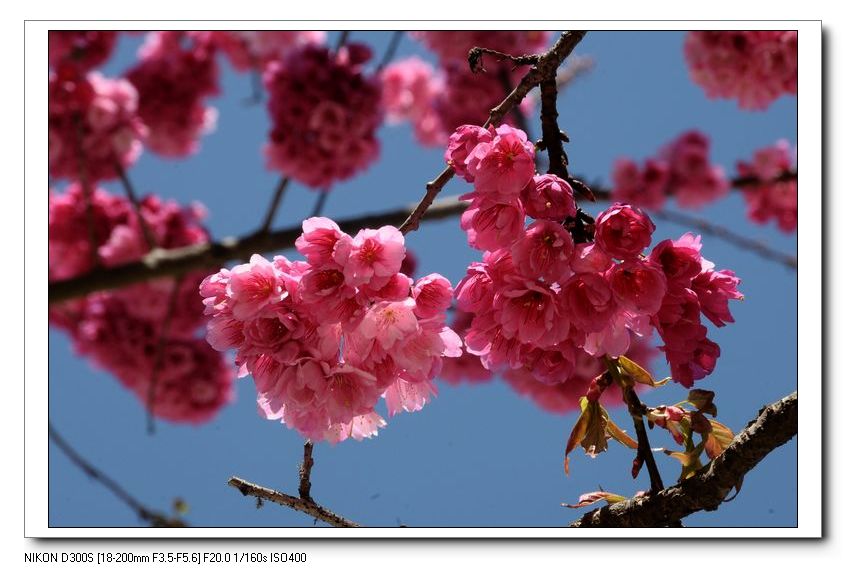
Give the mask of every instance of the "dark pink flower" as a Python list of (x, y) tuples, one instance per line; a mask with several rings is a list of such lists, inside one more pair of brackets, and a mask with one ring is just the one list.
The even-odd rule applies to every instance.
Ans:
[(654, 223), (643, 212), (628, 205), (616, 203), (597, 216), (596, 223), (595, 242), (606, 254), (614, 258), (623, 260), (635, 258), (642, 253), (651, 242), (651, 236), (655, 229)]
[(562, 221), (568, 217), (576, 217), (576, 206), (571, 185), (554, 174), (535, 175), (521, 192), (520, 197), (528, 216), (537, 219), (547, 219), (555, 221)]
[(639, 315), (651, 315), (657, 313), (660, 308), (667, 290), (666, 278), (661, 268), (651, 263), (638, 260), (633, 260), (614, 265), (607, 273), (607, 278), (612, 291), (617, 302), (627, 309)]
[(542, 278), (549, 283), (563, 281), (570, 270), (570, 260), (573, 254), (574, 248), (572, 237), (568, 231), (557, 222), (546, 220), (536, 220), (527, 230), (524, 236), (517, 241), (512, 247), (513, 259), (521, 273), (529, 278)]

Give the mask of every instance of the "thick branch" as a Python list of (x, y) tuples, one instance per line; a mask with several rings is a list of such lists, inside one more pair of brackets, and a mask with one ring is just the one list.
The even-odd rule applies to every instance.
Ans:
[(740, 486), (745, 475), (773, 450), (789, 441), (798, 433), (798, 399), (795, 391), (790, 395), (762, 409), (757, 418), (749, 423), (746, 428), (736, 435), (733, 441), (725, 451), (693, 477), (667, 489), (594, 510), (573, 523), (570, 527), (662, 527), (672, 524), (693, 513), (704, 510), (711, 511), (717, 509), (725, 500), (732, 489)]
[[(49, 303), (53, 304), (84, 296), (92, 292), (119, 288), (135, 283), (166, 277), (172, 277), (192, 271), (217, 268), (229, 261), (248, 259), (253, 253), (264, 253), (292, 248), (296, 239), (302, 232), (301, 227), (272, 231), (266, 234), (254, 234), (239, 238), (228, 237), (218, 241), (167, 250), (159, 249), (151, 252), (140, 261), (104, 270), (99, 269), (73, 279), (51, 282), (49, 288)], [(381, 226), (394, 224), (407, 216), (414, 206), (406, 206), (382, 213), (367, 215), (338, 221), (339, 226), (345, 231), (356, 231), (363, 228), (377, 228)], [(427, 220), (442, 219), (462, 213), (468, 205), (454, 197), (450, 197), (432, 205), (425, 216)]]
[(250, 496), (269, 501), (302, 512), (336, 527), (358, 527), (359, 525), (338, 515), (309, 499), (303, 499), (288, 495), (269, 488), (262, 487), (237, 477), (231, 477), (227, 484), (237, 489), (245, 496)]

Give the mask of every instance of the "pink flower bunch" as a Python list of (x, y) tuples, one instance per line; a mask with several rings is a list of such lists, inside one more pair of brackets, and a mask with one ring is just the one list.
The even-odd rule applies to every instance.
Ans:
[(354, 238), (344, 233), (329, 219), (317, 217), (303, 221), (303, 232), (295, 244), (306, 260), (293, 262), (278, 255), (271, 262), (256, 254), (249, 262), (207, 277), (199, 286), (208, 319), (208, 341), (217, 350), (237, 349), (236, 361), (241, 375), (252, 374), (257, 388), (259, 412), (268, 419), (279, 420), (313, 441), (371, 438), (385, 423), (374, 407), (383, 396), (390, 414), (421, 409), (437, 391), (432, 379), (440, 372), (443, 357), (461, 356), (461, 340), (445, 323), (445, 313), (452, 299), (452, 287), (444, 277), (434, 274), (415, 280), (399, 272), (405, 256), (404, 237), (395, 227), (361, 230)]
[(214, 48), (208, 36), (171, 31), (149, 32), (139, 51), (139, 62), (126, 73), (126, 77), (137, 89), (139, 97), (138, 115), (149, 128), (145, 143), (155, 153), (169, 157), (184, 157), (198, 152), (200, 136), (215, 130), (217, 115), (217, 110), (205, 104), (205, 99), (218, 94), (218, 72), (214, 57)]
[(48, 88), (48, 154), (50, 175), (55, 178), (96, 181), (117, 177), (117, 165), (127, 167), (136, 161), (142, 150), (141, 139), (146, 135), (146, 128), (137, 115), (138, 96), (132, 84), (122, 79), (109, 79), (96, 72), (80, 75), (74, 68), (60, 67), (58, 71), (51, 72)]
[(271, 61), (281, 59), (291, 50), (306, 44), (321, 44), (325, 42), (326, 33), (322, 31), (301, 31), (267, 30), (265, 31), (213, 31), (199, 34), (208, 34), (211, 40), (220, 51), (227, 56), (233, 67), (237, 71), (260, 70)]
[(702, 258), (700, 237), (687, 233), (675, 241), (665, 240), (654, 247), (645, 264), (664, 274), (666, 292), (657, 311), (650, 319), (665, 343), (661, 348), (665, 353), (673, 379), (686, 387), (691, 387), (694, 381), (704, 378), (714, 370), (720, 351), (719, 345), (707, 338), (707, 329), (700, 318), (704, 314), (717, 328), (735, 320), (729, 310), (728, 300), (733, 299), (742, 299), (743, 295), (736, 289), (741, 280), (730, 270), (715, 271), (713, 263)]
[(709, 98), (722, 98), (737, 99), (742, 109), (763, 110), (783, 94), (797, 94), (798, 55), (797, 46), (798, 37), (796, 31), (696, 31), (688, 33), (685, 39), (684, 51), (692, 80), (703, 88)]
[[(50, 191), (48, 225), (49, 253), (49, 275), (51, 280), (69, 279), (93, 269), (91, 241), (84, 190), (80, 183), (71, 183), (63, 195)], [(112, 195), (103, 189), (95, 189), (91, 194), (91, 215), (93, 235), (99, 260), (108, 268), (138, 260), (149, 251), (137, 214), (128, 200), (121, 196)], [(184, 208), (173, 201), (166, 202), (153, 195), (148, 195), (139, 202), (140, 215), (155, 241), (161, 248), (174, 248), (208, 241), (208, 234), (200, 223), (206, 211), (199, 203)]]
[(434, 110), (434, 101), (443, 90), (443, 81), (435, 72), (433, 67), (418, 57), (410, 57), (387, 65), (381, 74), (383, 103), (388, 122), (395, 124), (402, 122), (410, 122), (414, 129), (415, 135), (419, 142), (425, 146), (439, 146), (445, 142), (447, 135), (443, 130), (440, 119)]
[(788, 141), (780, 140), (774, 145), (756, 151), (751, 162), (739, 161), (737, 167), (739, 176), (756, 178), (760, 180), (760, 184), (741, 187), (747, 204), (748, 216), (753, 222), (764, 224), (773, 220), (783, 232), (791, 232), (796, 230), (798, 217), (797, 179), (782, 181), (777, 180), (784, 172), (795, 169), (795, 162)]
[(336, 53), (324, 47), (309, 44), (289, 52), (283, 60), (269, 63), (264, 72), (264, 83), (269, 96), (268, 109), (273, 123), (265, 150), (268, 166), (314, 188), (324, 188), (351, 177), (373, 163), (378, 158), (379, 148), (376, 132), (382, 120), (381, 85), (378, 79), (366, 76), (361, 68), (372, 56), (366, 45), (352, 43), (343, 47)]
[[(155, 382), (152, 408), (155, 415), (172, 421), (198, 423), (209, 420), (232, 396), (233, 373), (220, 353), (213, 350), (197, 333), (204, 323), (202, 304), (196, 298), (196, 287), (206, 273), (187, 274), (176, 286), (173, 279), (151, 281), (108, 292), (100, 292), (50, 309), (50, 322), (68, 332), (77, 351), (114, 375), (147, 405), (151, 385)], [(49, 275), (52, 280), (72, 278), (89, 271), (93, 266), (85, 198), (81, 186), (73, 182), (64, 194), (49, 193)], [(91, 194), (93, 234), (99, 259), (106, 268), (137, 260), (149, 251), (137, 215), (127, 200), (98, 189)], [(184, 208), (173, 202), (164, 202), (154, 196), (148, 196), (141, 201), (140, 214), (157, 244), (164, 248), (174, 248), (208, 241), (208, 234), (199, 223), (205, 212), (198, 206)], [(167, 337), (161, 334), (167, 323)]]
[[(570, 185), (554, 175), (535, 175), (534, 148), (522, 132), (504, 124), (495, 130), (471, 126), (462, 126), (451, 136), (445, 157), (456, 172), (476, 188), (464, 198), (472, 201), (460, 220), (470, 245), (485, 252), (481, 262), (471, 264), (456, 290), (459, 308), (475, 315), (465, 338), (467, 351), (480, 357), (485, 368), (526, 369), (536, 380), (550, 384), (565, 382), (572, 375), (577, 357), (583, 352), (594, 357), (622, 355), (629, 350), (633, 336), (648, 337), (655, 326), (661, 334), (674, 379), (687, 386), (711, 372), (720, 350), (706, 338), (700, 312), (719, 326), (732, 319), (726, 302), (741, 295), (735, 290), (739, 280), (729, 271), (713, 272), (713, 264), (702, 259), (698, 239), (688, 235), (676, 242), (663, 241), (646, 257), (655, 227), (647, 215), (629, 205), (616, 203), (600, 214), (591, 226), (593, 238), (574, 240), (577, 212)], [(536, 219), (527, 226), (526, 217)]]
[(519, 55), (540, 53), (548, 45), (551, 33), (547, 31), (413, 31), (412, 36), (423, 43), (443, 61), (458, 60), (462, 61), (466, 64), (469, 51), (475, 47), (482, 47), (517, 56)]
[[(579, 409), (579, 399), (584, 396), (594, 378), (606, 369), (602, 360), (577, 349), (573, 362), (573, 370), (568, 379), (552, 383), (537, 379), (530, 370), (525, 367), (505, 370), (503, 376), (507, 383), (519, 394), (529, 398), (541, 408), (552, 413), (562, 414)], [(648, 337), (641, 337), (635, 334), (632, 339), (630, 347), (626, 355), (644, 368), (648, 368), (658, 353)], [(602, 404), (607, 407), (621, 404), (623, 400), (619, 388), (610, 388), (602, 394)]]
[[(195, 337), (174, 323), (165, 339), (160, 338), (163, 318), (153, 320), (136, 317), (130, 309), (132, 302), (128, 295), (121, 292), (105, 292), (94, 294), (65, 306), (62, 316), (78, 353), (89, 358), (98, 366), (114, 375), (147, 407), (155, 375), (152, 405), (153, 415), (172, 422), (199, 424), (209, 421), (228, 403), (234, 399), (234, 372), (223, 355), (212, 349), (204, 339)], [(197, 279), (184, 281), (183, 286), (195, 296)]]
[(634, 161), (625, 158), (617, 160), (614, 167), (612, 197), (617, 201), (635, 204), (645, 208), (661, 208), (668, 196), (673, 196), (681, 207), (697, 208), (721, 198), (728, 192), (730, 185), (725, 176), (723, 168), (710, 162), (710, 143), (707, 136), (697, 131), (687, 131), (663, 147), (656, 158), (646, 160), (640, 169)]
[(56, 69), (63, 66), (72, 67), (82, 74), (105, 63), (111, 55), (117, 39), (118, 33), (114, 31), (75, 31), (51, 30), (48, 34), (48, 59), (51, 67)]

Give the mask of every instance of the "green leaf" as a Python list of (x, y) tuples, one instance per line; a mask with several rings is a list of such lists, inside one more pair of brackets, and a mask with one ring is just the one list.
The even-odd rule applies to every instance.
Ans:
[(682, 466), (682, 470), (679, 479), (681, 481), (694, 475), (702, 466), (700, 457), (705, 445), (704, 440), (691, 450), (683, 452), (678, 451), (662, 450), (665, 454), (678, 460)]

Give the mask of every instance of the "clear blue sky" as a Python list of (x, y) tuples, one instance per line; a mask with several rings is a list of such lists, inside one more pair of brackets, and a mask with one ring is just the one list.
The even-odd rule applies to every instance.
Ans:
[[(595, 461), (576, 454), (568, 478), (561, 468), (565, 441), (576, 416), (547, 414), (499, 380), (473, 387), (440, 386), (440, 396), (421, 412), (396, 416), (375, 440), (316, 446), (312, 495), (326, 506), (366, 526), (561, 526), (579, 514), (559, 506), (599, 487), (628, 496), (649, 486), (645, 471), (637, 481), (628, 476), (632, 454), (617, 444)], [(257, 416), (252, 378), (237, 381), (237, 399), (212, 422), (200, 427), (160, 424), (154, 437), (146, 434), (143, 406), (112, 377), (75, 355), (66, 336), (50, 328), (50, 420), (78, 450), (148, 506), (165, 511), (177, 495), (189, 503), (188, 523), (195, 526), (312, 526), (311, 518), (270, 504), (260, 509), (225, 483), (232, 474), (295, 494), (303, 439), (284, 426)], [(697, 128), (712, 136), (712, 158), (733, 173), (734, 162), (783, 137), (796, 143), (796, 97), (783, 97), (763, 113), (741, 112), (733, 101), (709, 101), (689, 80), (682, 56), (682, 32), (591, 32), (576, 50), (596, 59), (594, 71), (571, 86), (559, 100), (560, 123), (572, 139), (567, 149), (573, 171), (606, 182), (614, 159), (622, 155), (642, 159), (686, 129)], [(736, 431), (757, 415), (758, 408), (797, 389), (797, 273), (705, 235), (703, 253), (720, 268), (734, 269), (741, 278), (745, 301), (731, 305), (737, 323), (709, 333), (723, 350), (715, 373), (697, 386), (716, 391), (720, 420)], [(278, 176), (265, 170), (260, 150), (268, 129), (266, 109), (243, 104), (251, 92), (249, 75), (236, 74), (224, 63), (217, 131), (203, 139), (199, 155), (176, 163), (146, 153), (130, 172), (138, 190), (184, 201), (201, 200), (210, 210), (208, 225), (215, 236), (246, 233), (259, 224)], [(326, 205), (326, 216), (339, 218), (417, 201), (425, 183), (442, 169), (442, 150), (418, 148), (407, 125), (381, 129), (381, 160), (365, 174), (336, 187)], [(715, 512), (703, 512), (685, 519), (688, 526), (795, 526), (797, 518), (796, 440), (772, 453), (746, 479), (740, 496)], [(73, 466), (57, 449), (50, 447), (50, 526), (133, 526), (139, 523), (134, 513)], [(477, 253), (470, 249), (456, 219), (426, 224), (407, 241), (419, 258), (418, 275), (438, 271), (456, 284)], [(795, 255), (797, 236), (749, 223), (741, 197), (736, 193), (698, 214)], [(297, 185), (289, 189), (276, 225), (296, 224), (308, 214), (314, 201), (313, 192)], [(104, 70), (118, 75), (132, 63), (140, 38), (122, 36), (115, 55)], [(680, 401), (686, 393), (679, 385), (643, 396), (650, 405)], [(351, 39), (369, 42), (378, 56), (384, 51), (390, 33), (353, 32)], [(404, 37), (397, 56), (431, 56), (412, 39)], [(660, 221), (654, 239), (676, 238), (686, 230)], [(665, 481), (673, 482), (679, 471), (674, 460), (658, 455)], [(453, 181), (443, 194), (467, 193), (467, 185)], [(670, 445), (669, 437), (655, 432), (653, 446)], [(619, 424), (630, 424), (619, 409), (611, 414)], [(661, 362), (654, 365), (656, 375), (667, 374)], [(105, 187), (118, 194), (116, 182)]]

